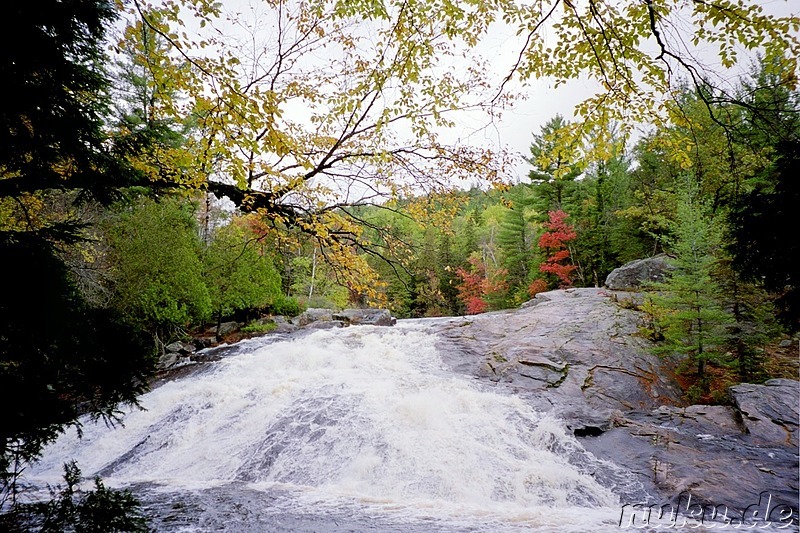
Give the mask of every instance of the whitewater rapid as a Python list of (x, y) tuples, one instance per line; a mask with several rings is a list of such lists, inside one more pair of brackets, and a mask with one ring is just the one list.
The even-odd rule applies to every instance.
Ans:
[[(616, 483), (625, 483), (625, 474), (589, 455), (558, 420), (533, 410), (522, 399), (446, 369), (439, 354), (436, 337), (419, 322), (403, 322), (398, 328), (362, 327), (320, 331), (282, 340), (266, 337), (242, 344), (238, 354), (208, 365), (207, 371), (160, 386), (141, 398), (142, 410), (133, 410), (124, 415), (124, 426), (111, 427), (84, 419), (82, 440), (71, 430), (46, 449), (41, 461), (26, 472), (26, 480), (39, 487), (60, 482), (64, 462), (74, 458), (86, 477), (101, 475), (108, 486), (133, 488), (160, 516), (156, 528), (187, 531), (284, 531), (299, 530), (330, 531), (367, 529), (409, 531), (583, 531), (614, 528), (620, 517), (620, 503)], [(164, 516), (169, 502), (180, 502), (190, 517), (171, 510), (179, 527), (167, 527)]]

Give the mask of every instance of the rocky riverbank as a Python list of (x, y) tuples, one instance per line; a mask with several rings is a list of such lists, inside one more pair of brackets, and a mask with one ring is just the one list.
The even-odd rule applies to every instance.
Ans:
[(798, 491), (798, 422), (800, 418), (800, 381), (778, 378), (759, 385), (743, 384), (730, 388), (730, 406), (683, 405), (680, 389), (671, 371), (675, 362), (661, 359), (647, 352), (647, 341), (636, 335), (640, 314), (614, 303), (630, 294), (591, 288), (544, 292), (519, 310), (478, 315), (430, 326), (440, 335), (443, 355), (451, 368), (522, 396), (539, 409), (560, 416), (588, 450), (637, 474), (644, 489), (656, 499), (652, 503), (676, 503), (690, 493), (694, 503), (721, 505), (741, 511), (758, 501), (764, 491), (772, 496), (772, 505), (790, 507), (797, 519)]

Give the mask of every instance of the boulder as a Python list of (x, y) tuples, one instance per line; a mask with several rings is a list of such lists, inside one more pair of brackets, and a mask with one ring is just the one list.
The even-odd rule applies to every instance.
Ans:
[(647, 341), (637, 335), (639, 314), (616, 304), (605, 290), (594, 288), (575, 288), (540, 293), (533, 299), (534, 304), (519, 310), (482, 314), (455, 321), (431, 325), (445, 341), (441, 352), (443, 357), (454, 369), (509, 386), (517, 393), (529, 399), (535, 406), (552, 412), (578, 427), (588, 418), (594, 426), (610, 418), (613, 412), (634, 409), (652, 409), (664, 404), (672, 405), (681, 403), (681, 391), (664, 361), (646, 350)]
[(180, 352), (183, 348), (183, 343), (176, 341), (165, 346), (165, 350), (168, 352), (176, 353)]
[(217, 337), (219, 338), (223, 337), (240, 330), (243, 324), (233, 321), (221, 323), (218, 328), (211, 328), (211, 331), (216, 333)]
[(180, 355), (176, 352), (167, 352), (160, 357), (157, 363), (157, 370), (164, 370), (171, 367), (177, 363), (180, 359)]
[(647, 282), (661, 282), (666, 280), (667, 273), (674, 268), (669, 263), (669, 257), (665, 254), (660, 254), (653, 257), (632, 261), (612, 271), (606, 278), (605, 285), (608, 289), (614, 290), (631, 291), (640, 290)]
[(304, 312), (291, 320), (293, 324), (300, 327), (304, 327), (314, 322), (321, 321), (329, 321), (333, 319), (333, 310), (324, 308), (309, 308)]
[(370, 308), (368, 309), (346, 309), (338, 313), (334, 313), (332, 318), (335, 320), (340, 320), (349, 324), (358, 325), (393, 326), (397, 320), (393, 318), (388, 310), (382, 309), (376, 309)]
[(272, 321), (276, 326), (275, 333), (291, 333), (297, 330), (299, 326), (297, 326), (284, 316), (279, 315), (272, 317)]
[(168, 352), (177, 353), (183, 355), (188, 355), (193, 354), (196, 350), (195, 344), (189, 343), (185, 343), (178, 341), (166, 345), (164, 349)]
[(216, 343), (216, 338), (213, 336), (200, 336), (192, 339), (192, 343), (196, 350), (201, 350), (210, 347)]

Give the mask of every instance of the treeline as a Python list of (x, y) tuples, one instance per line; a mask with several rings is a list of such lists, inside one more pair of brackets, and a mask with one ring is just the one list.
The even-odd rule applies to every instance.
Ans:
[[(735, 101), (720, 105), (718, 97), (686, 89), (680, 97), (678, 111), (668, 125), (653, 129), (629, 149), (611, 132), (597, 132), (601, 148), (572, 145), (575, 125), (557, 115), (536, 134), (531, 148), (529, 181), (501, 190), (460, 192), (414, 202), (367, 208), (361, 215), (372, 236), (389, 249), (414, 250), (397, 266), (372, 258), (371, 263), (386, 283), (387, 298), (402, 317), (474, 313), (516, 306), (542, 291), (556, 288), (601, 286), (611, 270), (631, 260), (667, 253), (674, 268), (665, 284), (653, 284), (643, 308), (648, 318), (642, 333), (657, 342), (657, 352), (674, 357), (691, 399), (720, 400), (728, 383), (766, 378), (764, 346), (782, 331), (797, 332), (800, 315), (797, 257), (800, 189), (800, 122), (798, 93), (789, 89), (791, 77), (777, 65), (761, 64), (740, 81)], [(606, 152), (604, 160), (583, 161), (580, 154)]]
[[(607, 160), (582, 161), (581, 154), (593, 149), (570, 145), (572, 124), (557, 115), (535, 135), (529, 159), (532, 168), (525, 182), (501, 190), (454, 192), (444, 196), (411, 202), (367, 208), (361, 215), (373, 235), (389, 249), (404, 247), (415, 252), (400, 270), (371, 261), (389, 284), (387, 294), (399, 313), (410, 316), (469, 313), (469, 301), (479, 296), (484, 302), (473, 306), (476, 310), (499, 309), (520, 304), (541, 290), (570, 286), (601, 286), (609, 272), (625, 262), (662, 253), (675, 254), (681, 227), (680, 207), (688, 202), (715, 236), (711, 245), (716, 262), (730, 264), (739, 281), (756, 282), (777, 302), (777, 310), (788, 327), (797, 327), (796, 272), (789, 257), (796, 246), (797, 219), (788, 207), (797, 197), (793, 174), (797, 160), (798, 110), (797, 94), (785, 89), (781, 73), (774, 74), (763, 65), (740, 84), (741, 104), (709, 108), (709, 97), (686, 90), (681, 98), (681, 113), (669, 126), (653, 130), (629, 149), (611, 131), (597, 135), (606, 145)], [(770, 101), (769, 114), (764, 111), (763, 101)]]

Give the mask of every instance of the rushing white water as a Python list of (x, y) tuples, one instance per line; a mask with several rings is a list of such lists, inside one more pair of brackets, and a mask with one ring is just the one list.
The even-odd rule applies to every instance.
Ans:
[(125, 415), (123, 428), (85, 422), (82, 440), (69, 432), (47, 449), (42, 460), (27, 473), (27, 479), (40, 486), (59, 482), (64, 461), (75, 458), (85, 475), (99, 474), (111, 486), (147, 486), (174, 495), (217, 491), (217, 505), (236, 505), (237, 496), (246, 494), (250, 512), (259, 493), (268, 494), (262, 512), (301, 511), (308, 515), (331, 515), (347, 507), (349, 515), (370, 516), (396, 524), (436, 520), (435, 530), (499, 530), (584, 531), (617, 524), (620, 506), (616, 495), (592, 476), (600, 465), (555, 419), (536, 413), (520, 399), (446, 370), (438, 354), (434, 336), (413, 327), (355, 327), (321, 331), (295, 339), (276, 342), (254, 341), (250, 352), (225, 358), (201, 374), (165, 384), (142, 397), (143, 411), (135, 410)]

